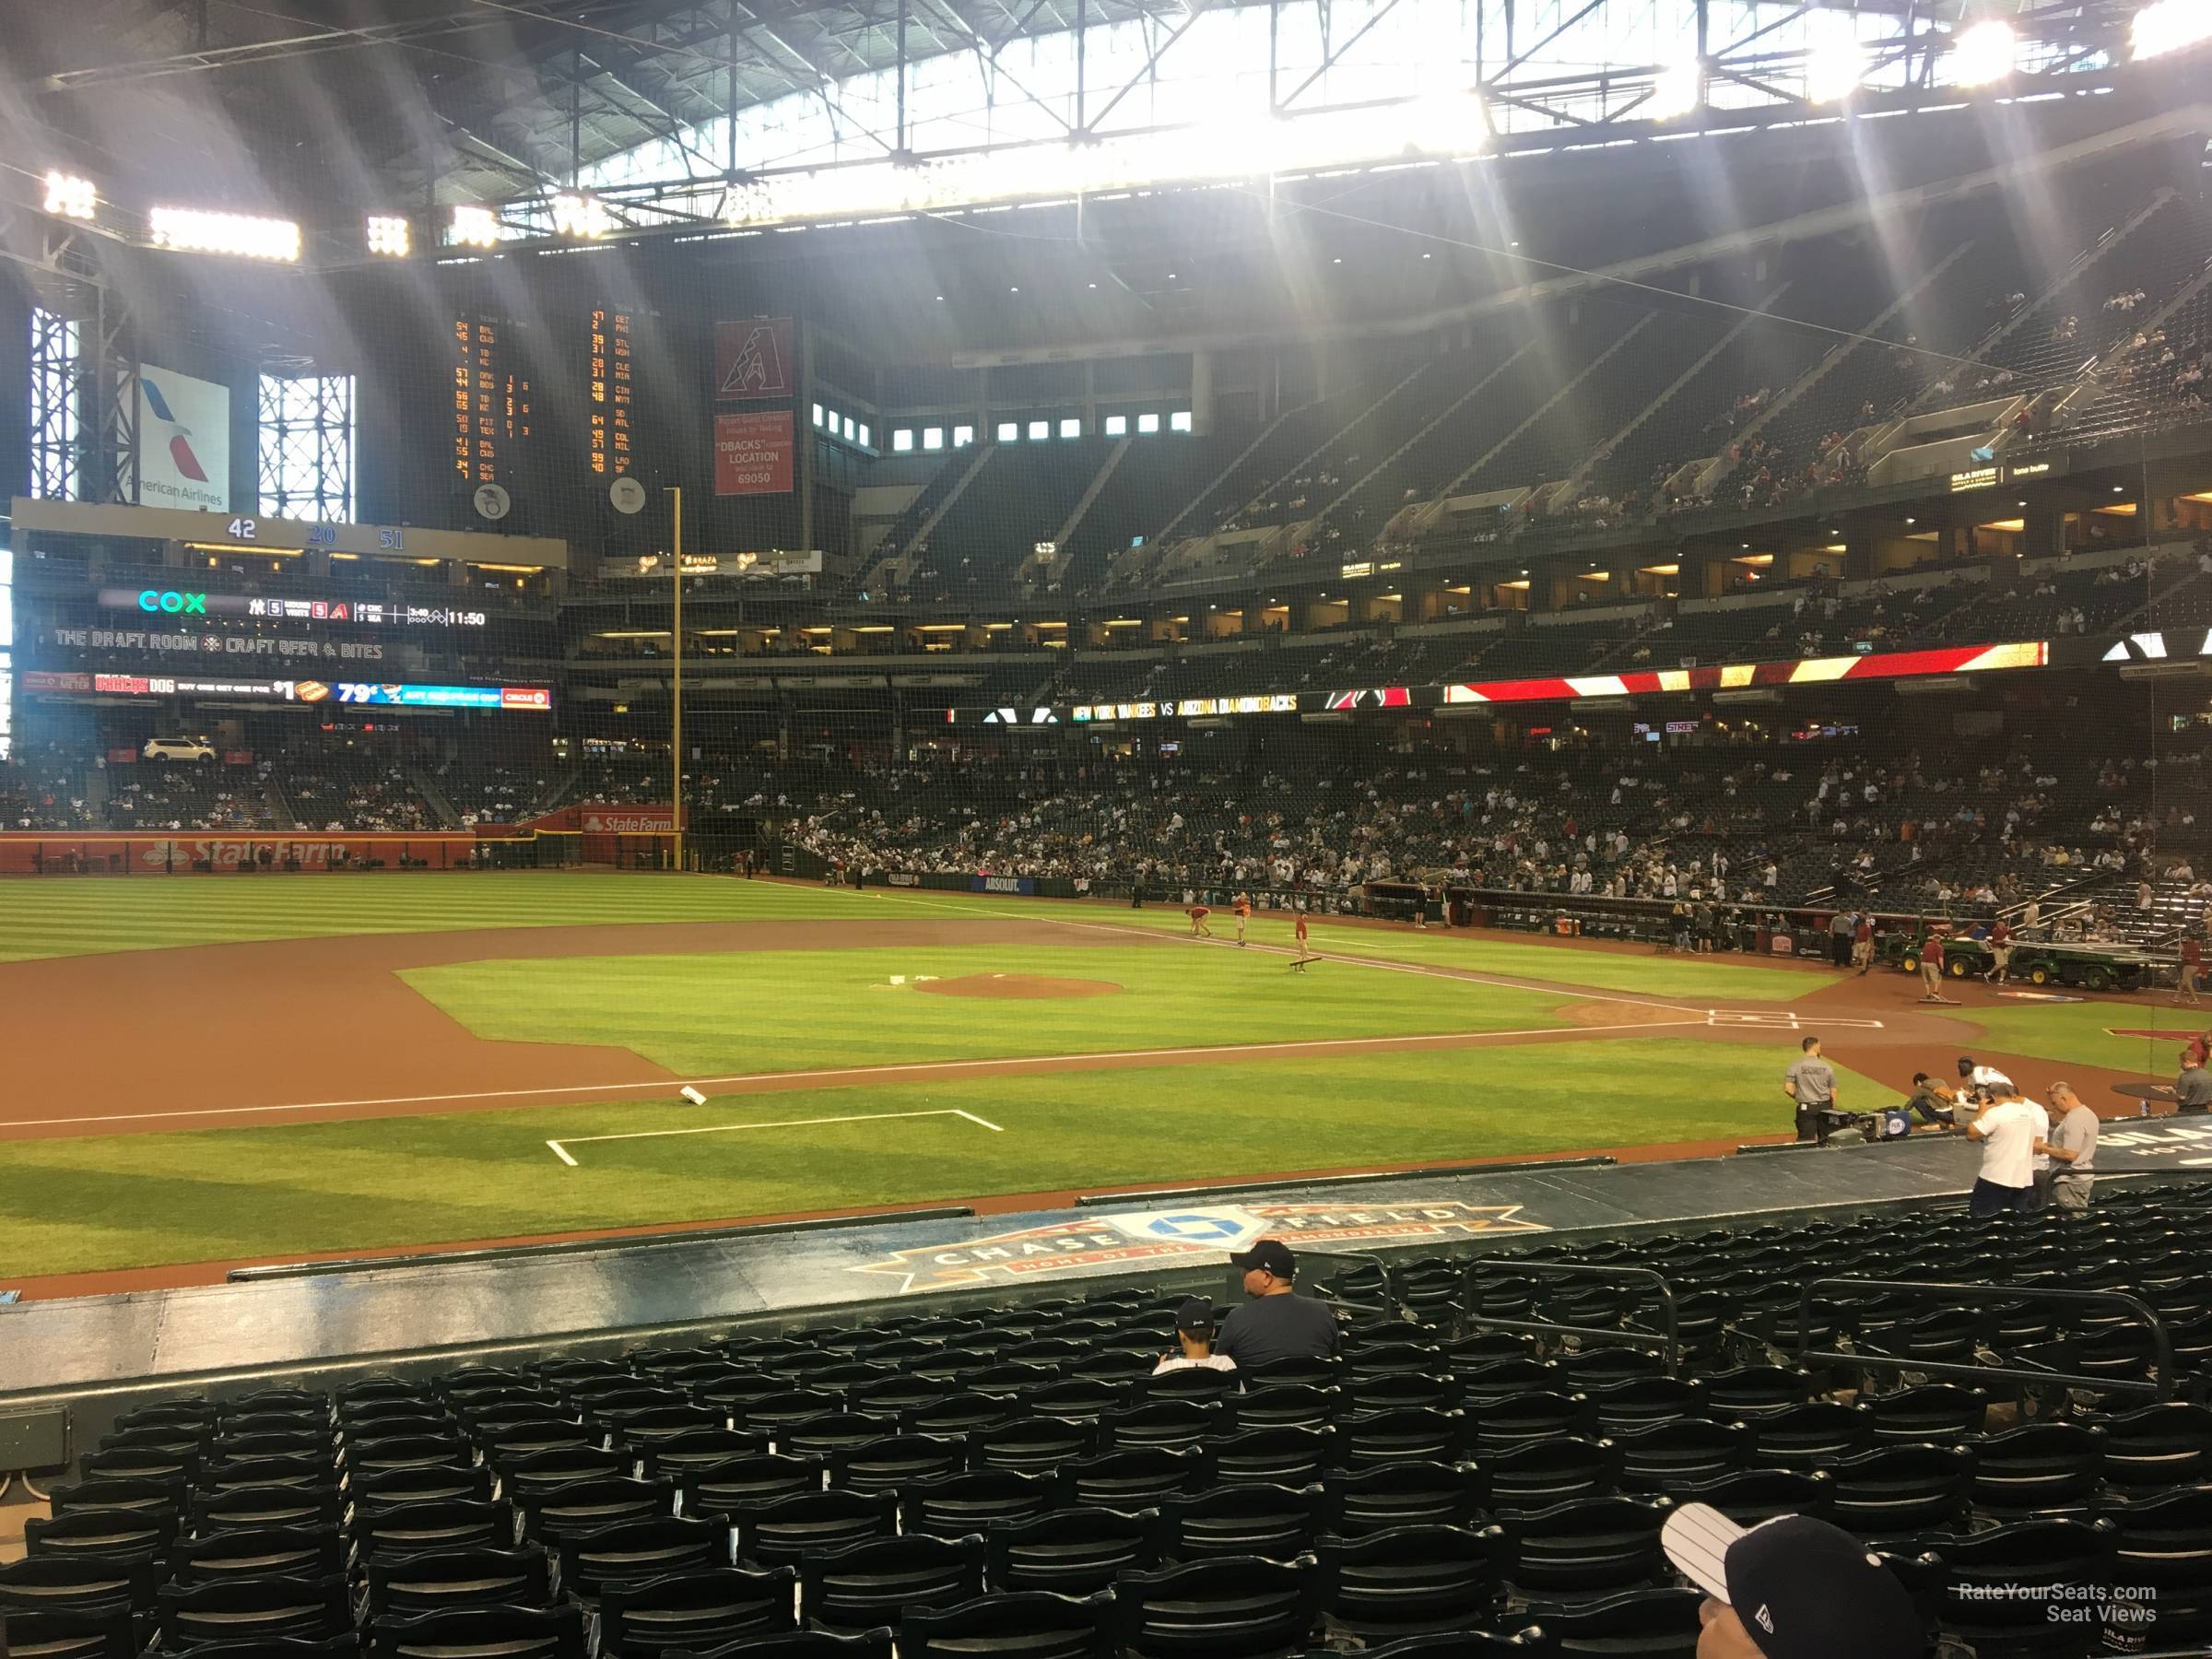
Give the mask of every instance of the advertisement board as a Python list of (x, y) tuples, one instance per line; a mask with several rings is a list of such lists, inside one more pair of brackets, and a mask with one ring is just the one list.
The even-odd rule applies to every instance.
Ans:
[(210, 679), (175, 676), (106, 673), (75, 674), (43, 673), (26, 677), (25, 688), (31, 691), (141, 697), (164, 696), (218, 696), (313, 704), (327, 702), (381, 706), (548, 712), (552, 706), (549, 688), (423, 685), (405, 683), (331, 682), (310, 679)]
[(794, 412), (785, 409), (715, 415), (713, 433), (715, 494), (722, 497), (787, 493), (794, 488)]
[(125, 832), (33, 832), (0, 834), (0, 874), (30, 875), (92, 869), (115, 874), (185, 875), (203, 867), (217, 873), (236, 873), (242, 865), (281, 872), (295, 863), (301, 871), (355, 867), (375, 861), (394, 869), (402, 857), (434, 869), (465, 867), (477, 837), (462, 832), (332, 833), (244, 836), (205, 833), (151, 837)]
[(101, 587), (96, 597), (100, 607), (168, 617), (223, 616), (262, 620), (316, 621), (373, 626), (486, 627), (489, 617), (485, 610), (453, 606), (322, 598), (279, 598), (207, 592), (196, 588), (146, 587)]
[(140, 365), (135, 456), (139, 502), (147, 506), (226, 512), (229, 511), (229, 388), (152, 365)]
[(206, 634), (144, 629), (88, 629), (56, 627), (48, 630), (52, 644), (57, 648), (105, 652), (143, 652), (163, 655), (249, 657), (379, 663), (384, 661), (386, 645), (373, 641), (293, 638), (243, 633)]
[(715, 326), (715, 395), (718, 399), (787, 398), (794, 394), (795, 381), (793, 354), (793, 324), (790, 318), (763, 318), (718, 322)]
[(588, 834), (650, 834), (669, 832), (674, 827), (674, 812), (669, 806), (613, 806), (583, 805), (575, 809), (577, 819), (576, 828)]

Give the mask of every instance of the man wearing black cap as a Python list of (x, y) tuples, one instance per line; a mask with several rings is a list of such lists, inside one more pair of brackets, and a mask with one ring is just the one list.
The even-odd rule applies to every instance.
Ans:
[(1920, 1659), (1930, 1646), (1927, 1631), (1902, 1583), (1854, 1538), (1827, 1523), (1802, 1516), (1783, 1516), (1747, 1530), (1707, 1505), (1692, 1503), (1675, 1509), (1662, 1527), (1662, 1543), (1672, 1564), (1710, 1597), (1703, 1605), (1697, 1659)]
[(1998, 1097), (2000, 1092), (2012, 1087), (2012, 1079), (1999, 1068), (1981, 1064), (1970, 1055), (1960, 1055), (1956, 1063), (1960, 1088), (1977, 1104), (1985, 1104)]
[(1335, 1320), (1324, 1304), (1294, 1292), (1295, 1255), (1280, 1240), (1262, 1238), (1242, 1253), (1231, 1253), (1230, 1263), (1242, 1272), (1247, 1303), (1232, 1311), (1222, 1324), (1213, 1353), (1233, 1359), (1241, 1369), (1250, 1370), (1290, 1359), (1327, 1358), (1338, 1352), (1338, 1335)]

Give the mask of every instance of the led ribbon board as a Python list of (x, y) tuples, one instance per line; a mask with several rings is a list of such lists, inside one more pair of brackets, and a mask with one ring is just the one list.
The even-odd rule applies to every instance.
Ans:
[(1640, 670), (1622, 674), (1457, 684), (1442, 688), (1445, 704), (1513, 703), (1664, 693), (1885, 680), (2048, 665), (2049, 642), (2040, 641), (1985, 645), (1968, 645), (1920, 651), (1669, 669)]

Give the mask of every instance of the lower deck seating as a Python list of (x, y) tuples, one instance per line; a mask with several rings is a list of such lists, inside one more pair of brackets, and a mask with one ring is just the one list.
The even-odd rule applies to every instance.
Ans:
[[(2098, 1630), (2053, 1622), (2048, 1610), (2121, 1584), (2155, 1592), (2152, 1651), (2202, 1652), (2212, 1626), (2212, 1291), (2198, 1265), (2212, 1183), (2100, 1191), (2091, 1210), (1970, 1221), (1950, 1203), (1872, 1217), (1535, 1246), (1478, 1255), (1340, 1262), (1314, 1286), (1338, 1317), (1343, 1355), (1248, 1372), (1151, 1373), (1175, 1304), (1137, 1285), (1021, 1306), (745, 1333), (695, 1346), (371, 1379), (330, 1394), (285, 1387), (148, 1401), (123, 1413), (27, 1528), (28, 1559), (0, 1570), (12, 1652), (53, 1659), (396, 1659), (826, 1655), (953, 1655), (1274, 1659), (1318, 1648), (1414, 1655), (1693, 1655), (1699, 1596), (1672, 1579), (1657, 1530), (1676, 1502), (1702, 1500), (1747, 1524), (1789, 1512), (1833, 1519), (1890, 1559), (1934, 1629), (1988, 1659), (2088, 1659)], [(1902, 1255), (1955, 1288), (1933, 1296), (1806, 1281)], [(2050, 1292), (2124, 1291), (2162, 1321), (2164, 1347), (2133, 1312)], [(1617, 1341), (1497, 1328), (1497, 1320), (1618, 1332)]]

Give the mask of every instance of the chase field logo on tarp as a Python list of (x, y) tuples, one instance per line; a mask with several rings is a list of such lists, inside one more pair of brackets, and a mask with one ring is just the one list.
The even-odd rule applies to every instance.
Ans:
[(2114, 1120), (2100, 1134), (2097, 1150), (2105, 1162), (2099, 1167), (2109, 1168), (2117, 1160), (2107, 1155), (2165, 1160), (2194, 1168), (2212, 1167), (2212, 1116), (2192, 1117), (2187, 1122), (2154, 1121), (2124, 1127), (2126, 1120)]
[(1216, 1260), (1260, 1237), (1280, 1237), (1296, 1248), (1323, 1252), (1489, 1234), (1546, 1231), (1542, 1224), (1519, 1218), (1519, 1205), (1481, 1206), (1453, 1199), (1382, 1205), (1266, 1203), (1119, 1214), (890, 1252), (885, 1259), (857, 1265), (850, 1271), (900, 1277), (900, 1294), (981, 1286), (1104, 1265)]

